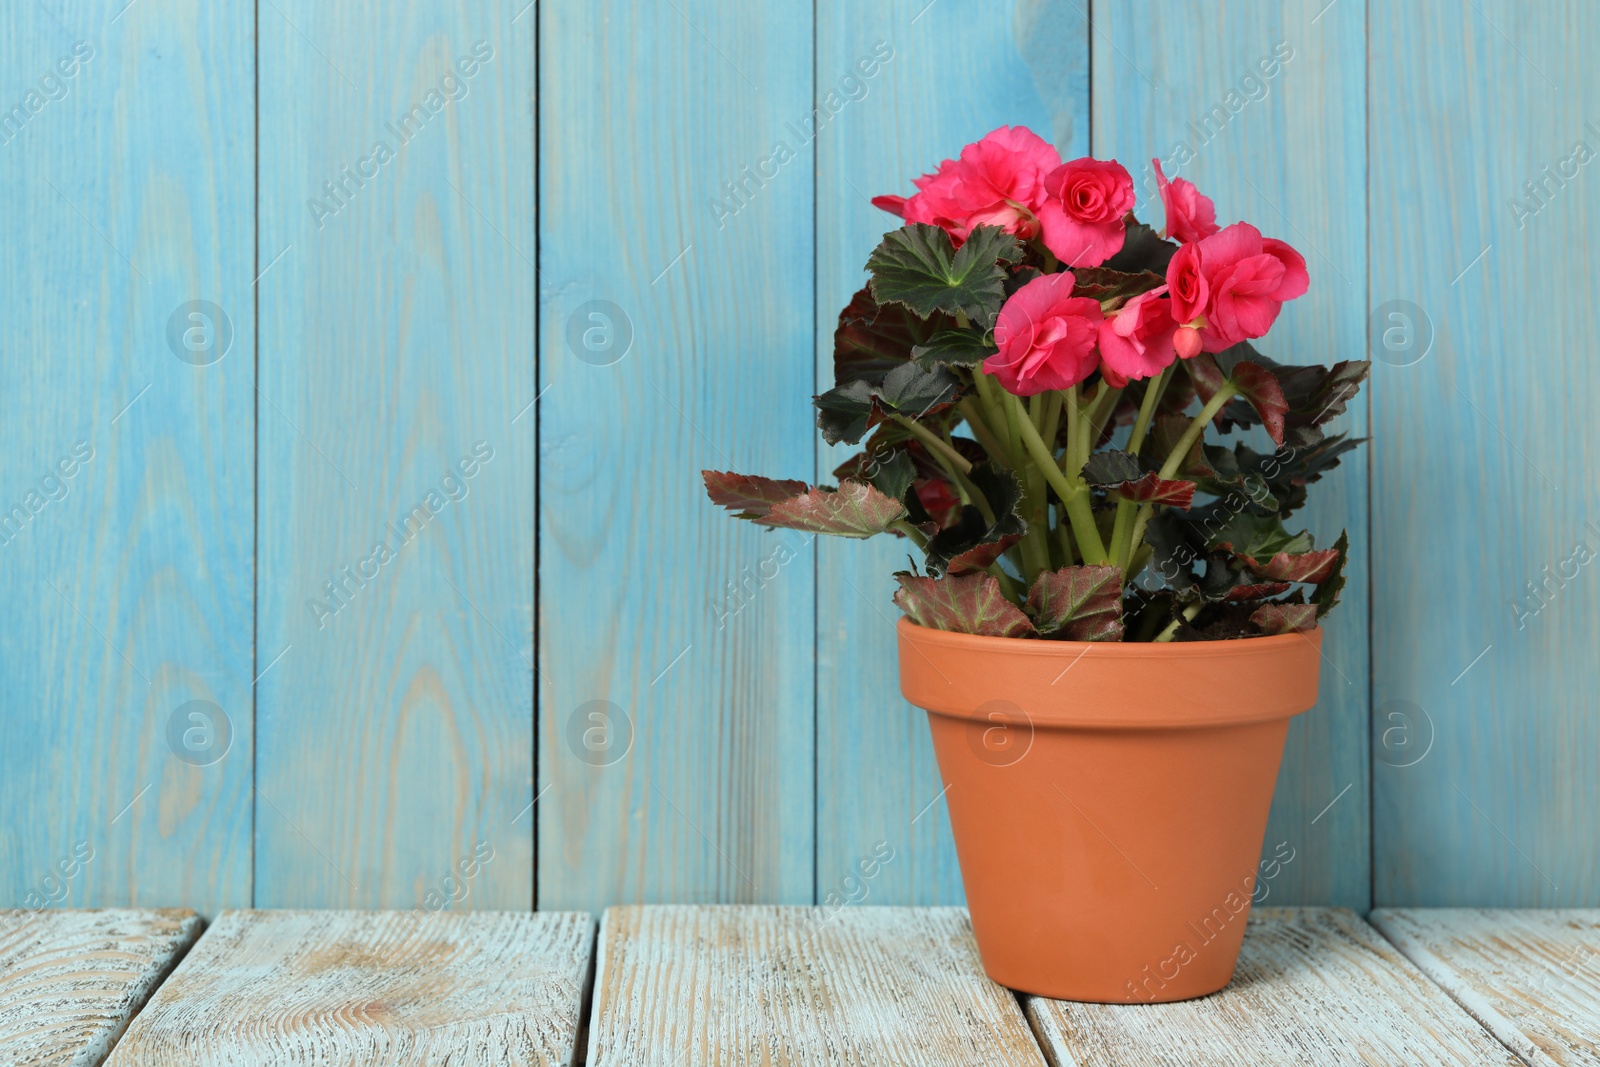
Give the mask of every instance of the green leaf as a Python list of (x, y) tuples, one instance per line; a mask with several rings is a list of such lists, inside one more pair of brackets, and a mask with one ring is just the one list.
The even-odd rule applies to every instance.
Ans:
[(873, 486), (890, 498), (898, 500), (904, 500), (917, 474), (916, 464), (905, 450), (895, 451), (888, 459), (878, 458), (872, 468), (869, 480)]
[(1146, 270), (1131, 273), (1103, 267), (1071, 268), (1074, 279), (1072, 296), (1093, 298), (1103, 304), (1122, 302), (1166, 284), (1163, 275)]
[(1134, 219), (1130, 213), (1127, 217), (1127, 222), (1123, 247), (1102, 266), (1112, 270), (1131, 273), (1147, 271), (1164, 276), (1171, 259), (1179, 249), (1176, 243), (1162, 239), (1153, 228)]
[(1348, 531), (1343, 531), (1333, 550), (1338, 553), (1336, 562), (1331, 571), (1318, 586), (1312, 599), (1317, 609), (1317, 618), (1322, 618), (1338, 603), (1339, 595), (1346, 583), (1344, 571), (1348, 556)]
[(964, 506), (957, 522), (931, 538), (926, 547), (926, 563), (929, 573), (937, 576), (948, 572), (956, 558), (967, 557), (969, 566), (975, 558), (972, 554), (982, 546), (1003, 541), (1012, 543), (1025, 532), (1025, 522), (1015, 511), (1022, 495), (1020, 482), (1014, 472), (984, 462), (975, 466), (967, 476), (989, 504), (995, 517), (994, 523), (989, 523), (978, 508), (970, 504)]
[(769, 525), (815, 533), (860, 538), (868, 537), (887, 531), (892, 524), (907, 516), (906, 506), (899, 500), (888, 496), (868, 483), (845, 482), (836, 490), (818, 487), (784, 501), (775, 503), (762, 521)]
[(1250, 617), (1250, 622), (1257, 626), (1264, 634), (1275, 635), (1314, 629), (1317, 624), (1317, 610), (1315, 604), (1298, 604), (1270, 603), (1261, 606)]
[[(1158, 415), (1152, 422), (1149, 432), (1148, 455), (1155, 464), (1164, 464), (1182, 437), (1190, 422), (1186, 416), (1168, 415)], [(1197, 437), (1183, 459), (1177, 473), (1191, 480), (1217, 479), (1219, 472), (1207, 458), (1202, 437)]]
[(716, 504), (738, 513), (741, 518), (760, 520), (767, 515), (773, 505), (808, 491), (808, 485), (805, 481), (772, 479), (766, 477), (708, 470), (703, 470), (702, 475), (710, 499)]
[(1300, 553), (1277, 552), (1264, 562), (1245, 554), (1237, 554), (1237, 558), (1254, 573), (1272, 581), (1320, 584), (1328, 579), (1339, 562), (1341, 554), (1338, 548)]
[[(1248, 427), (1262, 421), (1274, 435), (1275, 444), (1314, 449), (1325, 437), (1321, 427), (1345, 412), (1348, 401), (1356, 396), (1371, 367), (1367, 361), (1342, 361), (1330, 367), (1280, 364), (1259, 353), (1249, 342), (1241, 342), (1212, 357), (1202, 356), (1188, 362), (1201, 365), (1189, 368), (1211, 378), (1209, 389), (1200, 391), (1209, 397), (1224, 378), (1261, 380), (1263, 370), (1277, 385), (1276, 397), (1268, 385), (1265, 393), (1245, 388), (1247, 402), (1237, 402), (1226, 405), (1217, 422), (1224, 432), (1235, 425)], [(1202, 361), (1214, 361), (1217, 369), (1213, 375)]]
[(834, 384), (838, 386), (857, 380), (864, 380), (874, 385), (879, 384), (888, 371), (910, 359), (914, 348), (925, 341), (938, 328), (954, 327), (954, 320), (942, 315), (930, 323), (919, 319), (907, 308), (899, 304), (879, 305), (873, 298), (870, 286), (863, 286), (840, 313), (834, 336)]
[(857, 379), (823, 393), (813, 400), (817, 410), (817, 425), (826, 443), (858, 443), (867, 430), (883, 421), (887, 414), (899, 414), (914, 419), (922, 419), (946, 409), (960, 397), (962, 382), (944, 367), (928, 370), (910, 362), (897, 365), (887, 373), (881, 383), (874, 385), (863, 379)]
[(996, 516), (997, 523), (1004, 524), (1007, 517), (1013, 515), (1022, 497), (1022, 484), (1017, 474), (1009, 469), (986, 461), (975, 464), (968, 474), (968, 478), (990, 504)]
[(957, 251), (949, 234), (936, 226), (914, 223), (887, 234), (868, 260), (873, 298), (879, 303), (899, 302), (925, 319), (940, 311), (952, 314), (959, 312), (985, 319), (996, 312), (1003, 299), (1006, 271), (999, 262), (1016, 263), (1023, 253), (1019, 241), (998, 227), (977, 227)]
[(894, 595), (894, 601), (914, 623), (932, 629), (995, 637), (1024, 637), (1036, 635), (1034, 626), (1018, 607), (1005, 598), (995, 578), (982, 573), (940, 578), (921, 577), (905, 572), (894, 575), (901, 587)]
[(940, 330), (931, 336), (926, 343), (913, 348), (912, 355), (916, 362), (925, 368), (932, 369), (938, 365), (961, 366), (975, 366), (999, 350), (987, 341), (985, 332), (973, 329), (957, 329)]
[(1271, 557), (1280, 552), (1295, 554), (1309, 551), (1315, 546), (1309, 533), (1288, 534), (1278, 516), (1250, 514), (1241, 512), (1231, 516), (1222, 527), (1211, 539), (1208, 547), (1241, 556), (1256, 558)]
[(1122, 603), (1122, 572), (1117, 566), (1081, 566), (1040, 573), (1029, 593), (1027, 605), (1041, 634), (1077, 641), (1120, 641), (1123, 636)]
[(1355, 448), (1362, 439), (1352, 439), (1343, 434), (1322, 438), (1309, 445), (1295, 439), (1296, 432), (1292, 430), (1286, 435), (1286, 444), (1267, 456), (1256, 453), (1243, 443), (1236, 445), (1234, 451), (1239, 469), (1253, 487), (1264, 483), (1278, 502), (1277, 510), (1285, 517), (1306, 503), (1306, 486), (1337, 466), (1343, 454)]
[(1369, 361), (1341, 361), (1330, 367), (1279, 364), (1252, 350), (1248, 358), (1272, 373), (1280, 384), (1288, 410), (1286, 421), (1288, 431), (1297, 434), (1302, 443), (1311, 444), (1321, 438), (1320, 427), (1343, 414), (1349, 401), (1357, 395), (1370, 370)]
[(1137, 479), (1145, 473), (1137, 458), (1126, 450), (1106, 450), (1092, 455), (1082, 468), (1081, 477), (1091, 485), (1106, 487)]
[(814, 403), (817, 409), (817, 425), (824, 440), (831, 445), (841, 443), (857, 444), (873, 422), (875, 394), (875, 386), (865, 379), (856, 379), (831, 389), (815, 398)]
[(1106, 489), (1110, 495), (1133, 502), (1159, 504), (1185, 509), (1191, 505), (1196, 485), (1191, 481), (1161, 479), (1156, 473), (1143, 471), (1137, 458), (1125, 451), (1109, 450), (1092, 455), (1081, 471), (1083, 478), (1091, 484)]
[(1194, 567), (1202, 557), (1196, 525), (1186, 517), (1175, 512), (1163, 512), (1155, 513), (1146, 528), (1145, 541), (1153, 550), (1149, 565), (1152, 572), (1160, 577), (1169, 588), (1180, 591), (1189, 589), (1195, 584)]
[(961, 381), (945, 368), (926, 369), (914, 363), (908, 363), (897, 367), (887, 374), (882, 384), (875, 392), (876, 397), (887, 410), (918, 419), (958, 399), (962, 386)]

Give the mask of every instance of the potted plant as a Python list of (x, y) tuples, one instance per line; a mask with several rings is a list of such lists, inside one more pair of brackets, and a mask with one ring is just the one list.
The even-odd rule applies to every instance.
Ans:
[[(896, 574), (901, 691), (928, 712), (976, 938), (988, 974), (1002, 984), (1047, 997), (1110, 1002), (1176, 1000), (1216, 991), (1232, 978), (1289, 719), (1315, 704), (1323, 617), (1338, 599), (1348, 540), (1321, 549), (1284, 525), (1314, 482), (1359, 442), (1325, 429), (1355, 394), (1370, 365), (1284, 366), (1251, 346), (1310, 284), (1304, 258), (1243, 221), (1219, 228), (1211, 200), (1154, 165), (1166, 223), (1162, 234), (1135, 219), (1133, 178), (1117, 161), (1069, 160), (1024, 127), (1001, 127), (916, 181), (916, 195), (874, 199), (907, 224), (885, 235), (865, 266), (871, 278), (841, 313), (835, 337), (835, 386), (815, 399), (821, 433), (830, 444), (865, 444), (836, 470), (837, 487), (707, 470), (710, 499), (759, 524), (850, 537), (901, 536), (922, 552), (923, 564)], [(1229, 446), (1207, 438), (1238, 433)]]

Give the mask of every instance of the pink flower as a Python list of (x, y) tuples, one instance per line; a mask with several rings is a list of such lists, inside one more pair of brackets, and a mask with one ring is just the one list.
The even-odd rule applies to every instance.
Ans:
[(1173, 237), (1184, 243), (1194, 242), (1218, 232), (1213, 202), (1198, 191), (1192, 183), (1180, 177), (1169, 182), (1163, 172), (1159, 159), (1152, 159), (1159, 189), (1165, 212), (1165, 231), (1163, 236)]
[(1057, 149), (1025, 127), (1000, 127), (962, 150), (959, 160), (944, 160), (936, 171), (913, 181), (920, 191), (909, 198), (882, 196), (873, 199), (874, 205), (911, 221), (939, 226), (951, 234), (959, 245), (977, 226), (999, 226), (1027, 241), (1039, 233), (1038, 211), (1045, 202), (1044, 177), (1061, 164)]
[(1044, 243), (1061, 262), (1069, 266), (1095, 266), (1103, 263), (1121, 249), (1125, 235), (1125, 218), (1134, 206), (1135, 196), (1131, 175), (1116, 161), (1099, 161), (1087, 157), (1063, 164), (1046, 177), (1044, 187), (1050, 198), (1039, 211)]
[(1285, 242), (1265, 238), (1251, 225), (1241, 222), (1179, 249), (1168, 266), (1167, 278), (1174, 319), (1181, 325), (1199, 328), (1200, 347), (1207, 352), (1219, 352), (1241, 341), (1262, 336), (1271, 328), (1284, 302), (1304, 294), (1310, 282), (1303, 258)]
[(1171, 314), (1175, 321), (1183, 325), (1190, 325), (1203, 314), (1209, 301), (1210, 290), (1207, 278), (1202, 268), (1200, 244), (1189, 244), (1182, 247), (1175, 253), (1167, 268), (1166, 279), (1172, 305)]
[(1176, 355), (1174, 338), (1179, 329), (1171, 314), (1171, 301), (1164, 298), (1165, 286), (1131, 299), (1110, 318), (1100, 322), (1098, 333), (1102, 372), (1113, 387), (1122, 388), (1129, 381), (1153, 377), (1172, 364)]
[(1087, 378), (1097, 367), (1095, 347), (1102, 315), (1098, 300), (1071, 295), (1075, 279), (1069, 270), (1032, 279), (1008, 299), (997, 316), (994, 337), (1000, 351), (983, 362), (983, 371), (995, 376), (1006, 390), (1018, 396), (1030, 396), (1049, 390), (1070, 388)]

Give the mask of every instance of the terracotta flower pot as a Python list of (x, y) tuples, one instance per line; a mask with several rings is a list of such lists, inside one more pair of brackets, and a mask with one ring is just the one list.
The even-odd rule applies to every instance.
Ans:
[(1232, 976), (1248, 915), (1268, 813), (1290, 718), (1315, 704), (1322, 633), (1176, 644), (1063, 642), (982, 637), (931, 630), (902, 619), (898, 624), (902, 692), (911, 703), (927, 709), (977, 943), (987, 974), (1005, 986), (1051, 998), (1103, 1002), (1173, 1001), (1205, 995), (1224, 987)]

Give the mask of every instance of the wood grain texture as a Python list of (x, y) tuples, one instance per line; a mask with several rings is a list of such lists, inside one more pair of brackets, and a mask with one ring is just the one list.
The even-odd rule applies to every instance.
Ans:
[(759, 1064), (763, 1066), (890, 1064), (912, 1067), (1043, 1064), (1037, 1045), (1011, 993), (984, 977), (965, 912), (956, 908), (848, 907), (835, 912), (822, 908), (728, 907), (632, 907), (607, 909), (603, 919), (587, 1060), (589, 1067)]
[[(1141, 217), (1161, 226), (1162, 211), (1150, 159), (1158, 154), (1169, 177), (1183, 175), (1216, 201), (1221, 226), (1243, 218), (1300, 249), (1307, 261), (1312, 286), (1305, 297), (1288, 306), (1261, 347), (1266, 355), (1285, 363), (1322, 363), (1365, 358), (1366, 284), (1364, 68), (1366, 40), (1362, 5), (1269, 0), (1232, 0), (1224, 4), (1176, 7), (1147, 1), (1096, 10), (1094, 45), (1094, 147), (1096, 156), (1119, 158), (1135, 177)], [(1352, 546), (1341, 605), (1328, 620), (1318, 706), (1292, 723), (1264, 844), (1264, 856), (1283, 848), (1295, 856), (1262, 891), (1272, 903), (1334, 904), (1364, 910), (1369, 906), (1367, 494), (1366, 456), (1358, 451), (1310, 490), (1313, 504), (1296, 517), (1326, 548), (1347, 528)], [(1362, 437), (1368, 427), (1364, 399), (1329, 428)]]
[(1370, 917), (1373, 924), (1431, 979), (1527, 1063), (1539, 1067), (1600, 1064), (1600, 910), (1380, 909)]
[(114, 1067), (154, 1067), (178, 1062), (237, 1067), (271, 1064), (362, 1065), (567, 1065), (573, 1063), (593, 937), (593, 920), (582, 914), (487, 912), (423, 915), (414, 912), (232, 911), (223, 913), (130, 1028), (109, 1062)]
[[(521, 2), (326, 5), (305, 0), (271, 0), (261, 5), (260, 174), (260, 419), (259, 732), (255, 902), (273, 905), (412, 906), (443, 888), (464, 907), (528, 908), (532, 900), (532, 593), (534, 180), (532, 115), (534, 19)], [(483, 845), (495, 854), (462, 898), (451, 878)]]
[[(254, 325), (250, 283), (253, 179), (253, 6), (243, 2), (127, 5), (121, 0), (0, 6), (0, 181), (10, 205), (0, 223), (0, 584), (13, 611), (0, 652), (0, 905), (183, 903), (208, 909), (248, 902), (250, 889), (251, 625)], [(206, 701), (231, 722), (231, 747), (203, 754), (210, 765), (181, 761), (167, 739), (170, 718), (190, 700)], [(200, 330), (231, 322), (232, 345), (207, 367), (168, 341), (169, 322), (193, 299), (220, 306)]]
[(0, 1061), (11, 1067), (93, 1067), (100, 1064), (151, 993), (200, 934), (201, 920), (192, 911), (114, 909), (85, 911), (15, 910), (0, 912)]
[(804, 536), (735, 521), (706, 500), (698, 472), (706, 467), (806, 477), (812, 473), (812, 190), (810, 153), (786, 157), (775, 149), (812, 110), (811, 6), (684, 0), (661, 4), (557, 0), (541, 3), (541, 316), (539, 757), (540, 906), (591, 908), (629, 901), (810, 901), (813, 891), (813, 555)]
[[(1234, 981), (1221, 992), (1198, 1000), (1152, 1005), (1094, 1005), (1024, 997), (1024, 1007), (1055, 1067), (1212, 1067), (1244, 1063), (1317, 1067), (1333, 1065), (1515, 1065), (1518, 1061), (1351, 911), (1327, 908), (1263, 908), (1252, 911)], [(1152, 975), (1162, 967), (1162, 961), (1151, 961)]]
[[(1071, 0), (1011, 0), (976, 20), (969, 6), (905, 0), (865, 7), (850, 0), (826, 0), (817, 6), (816, 95), (826, 106), (829, 92), (838, 106), (814, 140), (817, 172), (817, 393), (833, 386), (832, 339), (839, 312), (866, 280), (863, 264), (883, 234), (900, 223), (869, 203), (871, 195), (912, 192), (911, 181), (999, 125), (1025, 125), (1054, 143), (1069, 160), (1088, 151), (1088, 8)], [(888, 537), (865, 543), (824, 538), (817, 541), (817, 819), (816, 902), (849, 898), (896, 904), (960, 904), (964, 896), (925, 715), (905, 702), (899, 691), (892, 572), (904, 569), (908, 543)], [(857, 865), (882, 843), (895, 854), (872, 881), (863, 883)], [(818, 469), (823, 478), (857, 450), (818, 443)]]
[(1600, 372), (1591, 350), (1600, 325), (1594, 282), (1600, 234), (1600, 170), (1580, 162), (1600, 152), (1600, 69), (1588, 44), (1600, 36), (1600, 9), (1591, 4), (1524, 5), (1504, 0), (1477, 0), (1470, 6), (1376, 0), (1370, 7), (1372, 304), (1409, 300), (1419, 337), (1394, 355), (1404, 366), (1379, 363), (1374, 388), (1373, 516), (1375, 728), (1411, 726), (1428, 755), (1409, 767), (1375, 763), (1375, 903), (1387, 906), (1600, 906), (1600, 842), (1592, 823), (1600, 804), (1600, 717), (1595, 714), (1595, 633), (1600, 624), (1600, 484), (1590, 423)]

